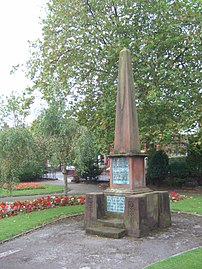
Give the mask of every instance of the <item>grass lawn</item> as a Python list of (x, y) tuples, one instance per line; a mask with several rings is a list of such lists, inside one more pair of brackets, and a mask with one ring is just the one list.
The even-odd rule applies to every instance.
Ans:
[(179, 211), (195, 213), (202, 215), (202, 195), (191, 195), (193, 196), (189, 196), (185, 199), (177, 202), (171, 202), (170, 204), (171, 210), (175, 211)]
[[(21, 196), (28, 195), (45, 194), (49, 194), (58, 192), (62, 192), (64, 191), (64, 187), (62, 186), (48, 184), (44, 184), (45, 188), (46, 189), (38, 189), (20, 190), (13, 190), (11, 197), (12, 196)], [(10, 196), (10, 193), (8, 191), (0, 189), (0, 197)]]
[(24, 214), (20, 214), (16, 216), (11, 217), (0, 220), (0, 241), (3, 240), (11, 238), (11, 237), (19, 234), (28, 230), (36, 227), (51, 221), (65, 216), (83, 212), (84, 210), (84, 205), (74, 205), (76, 206), (72, 206), (53, 208), (40, 211), (35, 211), (30, 213)]
[[(165, 260), (161, 262), (155, 264), (145, 268), (149, 269), (180, 269), (178, 268), (189, 269), (193, 268), (196, 269), (201, 269), (202, 267), (202, 248), (197, 248), (199, 249), (192, 250), (178, 256), (172, 257)], [(170, 204), (171, 210), (176, 211), (195, 213), (202, 215), (202, 195), (192, 195), (194, 196), (189, 196), (185, 199), (177, 202), (171, 202)]]
[(198, 248), (187, 252), (180, 255), (179, 256), (171, 257), (163, 261), (156, 264), (154, 264), (148, 267), (145, 268), (149, 269), (179, 269), (181, 268), (186, 269), (190, 269), (192, 268), (197, 269), (201, 269), (202, 267), (202, 248)]

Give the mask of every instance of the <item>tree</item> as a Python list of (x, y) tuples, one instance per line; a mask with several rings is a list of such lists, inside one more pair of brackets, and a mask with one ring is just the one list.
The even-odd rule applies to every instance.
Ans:
[(34, 98), (33, 96), (30, 96), (23, 92), (22, 95), (15, 94), (13, 91), (10, 95), (5, 97), (6, 98), (1, 97), (0, 102), (1, 102), (0, 119), (0, 125), (2, 129), (4, 126), (17, 127), (21, 126), (21, 127), (26, 125), (26, 118), (30, 113), (30, 107), (33, 102)]
[(99, 168), (97, 160), (98, 156), (98, 151), (96, 143), (95, 137), (92, 132), (91, 132), (86, 128), (88, 127), (80, 127), (80, 130), (76, 136), (73, 143), (73, 149), (72, 147), (74, 158), (74, 164), (76, 168), (77, 173), (83, 178), (92, 180), (96, 178), (101, 172)]
[(148, 160), (147, 177), (151, 184), (157, 185), (161, 184), (166, 177), (168, 173), (169, 163), (169, 159), (166, 153), (162, 150), (157, 150), (159, 151), (155, 151), (149, 155)]
[(99, 142), (100, 150), (106, 152), (113, 143), (116, 87), (117, 83), (117, 66), (119, 51), (125, 47), (129, 48), (132, 53), (134, 76), (137, 92), (137, 101), (140, 131), (143, 140), (149, 145), (155, 142), (169, 144), (177, 133), (194, 128), (201, 119), (200, 107), (201, 99), (201, 73), (202, 69), (201, 60), (202, 49), (201, 40), (202, 5), (200, 0), (188, 1), (179, 0), (175, 1), (165, 0), (160, 1), (150, 0), (125, 1), (121, 0), (110, 1), (106, 0), (99, 1), (89, 0), (82, 1), (76, 0), (50, 0), (47, 6), (47, 17), (43, 21), (43, 40), (32, 44), (32, 55), (27, 66), (27, 73), (33, 81), (35, 90), (37, 87), (47, 99), (50, 86), (54, 78), (66, 94), (70, 94), (73, 88), (75, 98), (82, 97), (74, 104), (75, 114), (78, 118), (80, 124), (87, 126), (93, 130)]
[(65, 104), (60, 100), (56, 100), (47, 108), (46, 108), (38, 119), (32, 131), (34, 131), (43, 137), (43, 140), (46, 144), (46, 155), (48, 159), (52, 165), (57, 165), (61, 164), (63, 166), (64, 182), (64, 192), (66, 196), (68, 191), (66, 166), (71, 162), (71, 152), (73, 140), (77, 132), (78, 126), (76, 122), (73, 118), (69, 117), (69, 113), (66, 111)]
[(32, 174), (32, 176), (40, 175), (43, 171), (44, 160), (37, 149), (38, 148), (31, 134), (27, 128), (20, 127), (16, 128), (6, 128), (0, 132), (0, 176), (1, 182), (6, 184), (11, 192), (13, 187), (29, 169), (29, 175)]
[(193, 134), (189, 137), (187, 163), (190, 171), (192, 175), (198, 178), (198, 182), (201, 186), (202, 184), (202, 131), (200, 128), (200, 130), (197, 134)]

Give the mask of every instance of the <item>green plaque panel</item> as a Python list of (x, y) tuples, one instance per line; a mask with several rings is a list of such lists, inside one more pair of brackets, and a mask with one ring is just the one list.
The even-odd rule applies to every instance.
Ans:
[(112, 196), (108, 195), (110, 196), (106, 196), (107, 202), (107, 211), (109, 212), (124, 213), (125, 207), (125, 197), (123, 196)]
[(117, 158), (113, 158), (112, 161), (112, 180), (113, 184), (129, 184), (129, 161), (128, 157), (121, 157)]

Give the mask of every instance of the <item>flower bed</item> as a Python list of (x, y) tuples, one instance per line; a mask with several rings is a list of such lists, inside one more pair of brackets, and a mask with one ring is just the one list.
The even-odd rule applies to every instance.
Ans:
[(23, 201), (19, 201), (17, 200), (13, 202), (4, 202), (0, 203), (0, 219), (11, 216), (14, 216), (20, 213), (26, 213), (38, 210), (40, 210), (57, 207), (63, 206), (67, 206), (82, 205), (85, 203), (85, 197), (81, 196), (78, 197), (74, 196), (46, 196), (47, 197), (36, 198), (38, 199), (27, 201), (29, 200)]
[(28, 182), (30, 183), (22, 183), (16, 184), (13, 188), (13, 190), (22, 190), (37, 189), (44, 189), (46, 188), (45, 185), (38, 183), (32, 182)]
[(180, 194), (173, 191), (174, 192), (170, 192), (172, 193), (168, 196), (170, 196), (170, 201), (175, 202), (182, 200), (186, 198), (188, 198), (184, 195), (180, 195)]

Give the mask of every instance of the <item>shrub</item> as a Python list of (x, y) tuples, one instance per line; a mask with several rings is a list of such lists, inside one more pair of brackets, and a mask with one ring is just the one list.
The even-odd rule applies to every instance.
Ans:
[(200, 137), (196, 135), (189, 138), (188, 152), (187, 163), (189, 169), (192, 175), (198, 177), (202, 177), (202, 142)]
[(31, 156), (33, 157), (29, 159), (22, 163), (22, 167), (21, 171), (23, 171), (19, 174), (19, 178), (20, 182), (23, 182), (32, 181), (36, 179), (41, 177), (41, 176), (44, 172), (44, 165), (42, 161), (42, 159), (36, 160), (34, 160), (34, 158), (36, 159), (38, 155), (36, 156)]
[(161, 184), (166, 177), (168, 173), (168, 171), (169, 159), (167, 155), (163, 150), (159, 150), (154, 152), (149, 155), (148, 159), (147, 176), (147, 181), (148, 179), (151, 184), (157, 185)]
[(169, 160), (169, 176), (173, 178), (178, 178), (182, 179), (187, 177), (189, 174), (189, 169), (187, 164), (186, 157), (184, 156), (182, 157), (170, 157)]

